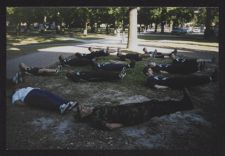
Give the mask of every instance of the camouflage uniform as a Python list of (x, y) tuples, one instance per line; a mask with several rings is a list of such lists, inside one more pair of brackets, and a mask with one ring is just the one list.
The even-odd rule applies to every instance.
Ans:
[(185, 97), (181, 100), (167, 100), (163, 101), (155, 100), (146, 101), (141, 103), (130, 103), (122, 105), (110, 106), (101, 106), (95, 107), (92, 113), (88, 116), (83, 118), (82, 120), (89, 121), (96, 127), (103, 128), (105, 128), (105, 123), (120, 123), (124, 125), (132, 125), (141, 123), (147, 121), (151, 118), (155, 116), (159, 116), (184, 110), (192, 109), (193, 107), (192, 103), (188, 97), (184, 96)]

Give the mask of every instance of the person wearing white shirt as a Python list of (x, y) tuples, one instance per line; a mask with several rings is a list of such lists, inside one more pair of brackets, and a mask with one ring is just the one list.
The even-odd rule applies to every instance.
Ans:
[(72, 110), (77, 104), (77, 102), (75, 101), (69, 101), (61, 97), (46, 90), (40, 89), (41, 88), (25, 87), (27, 88), (22, 88), (15, 91), (15, 92), (12, 96), (12, 104), (17, 105), (24, 105), (32, 106), (45, 109), (52, 110), (56, 110), (63, 114), (67, 111)]

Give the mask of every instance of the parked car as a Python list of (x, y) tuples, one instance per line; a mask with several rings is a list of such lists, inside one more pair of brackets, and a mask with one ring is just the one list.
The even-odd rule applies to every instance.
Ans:
[(192, 31), (195, 33), (200, 33), (201, 31), (200, 27), (194, 27)]
[(183, 28), (172, 28), (174, 29), (170, 32), (173, 34), (181, 35), (182, 34), (186, 34), (187, 33), (187, 29)]

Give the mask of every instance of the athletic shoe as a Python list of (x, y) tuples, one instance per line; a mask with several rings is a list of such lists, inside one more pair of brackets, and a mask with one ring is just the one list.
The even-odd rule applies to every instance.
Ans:
[(74, 107), (78, 106), (78, 102), (74, 101), (69, 101), (67, 104), (69, 105), (67, 110), (69, 110), (69, 111), (73, 109)]
[(61, 104), (59, 108), (60, 110), (60, 114), (64, 114), (68, 106), (69, 105), (63, 104), (62, 105)]
[(218, 78), (218, 73), (217, 69), (215, 69), (211, 76), (211, 81), (216, 82)]
[(12, 77), (12, 81), (14, 84), (18, 84), (18, 73), (16, 73), (15, 76)]
[(64, 114), (66, 112), (71, 110), (75, 107), (79, 105), (78, 104), (77, 102), (69, 101), (68, 103), (60, 105), (60, 109), (59, 107), (60, 111), (60, 114)]
[(81, 80), (72, 73), (68, 72), (67, 74), (66, 72), (66, 77), (71, 80), (75, 82), (79, 82)]
[(121, 79), (123, 79), (126, 75), (126, 68), (124, 66), (119, 75), (120, 80)]
[(183, 95), (184, 95), (182, 100), (183, 102), (183, 109), (185, 110), (189, 110), (194, 108), (193, 103), (191, 99), (191, 96), (187, 88), (184, 88), (183, 91)]
[(14, 84), (18, 84), (23, 82), (22, 72), (18, 72), (14, 75), (16, 76), (13, 76), (12, 81)]
[(65, 61), (62, 55), (60, 55), (58, 59), (59, 59), (61, 65), (64, 66), (65, 65)]
[(62, 65), (58, 65), (57, 70), (56, 68), (56, 73), (58, 73), (62, 72)]
[(21, 83), (23, 82), (23, 76), (22, 72), (18, 72), (18, 82)]

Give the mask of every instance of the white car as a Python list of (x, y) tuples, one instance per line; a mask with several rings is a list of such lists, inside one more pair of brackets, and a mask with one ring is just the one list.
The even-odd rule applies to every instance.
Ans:
[(201, 31), (200, 27), (194, 27), (192, 31), (195, 33), (200, 33)]

